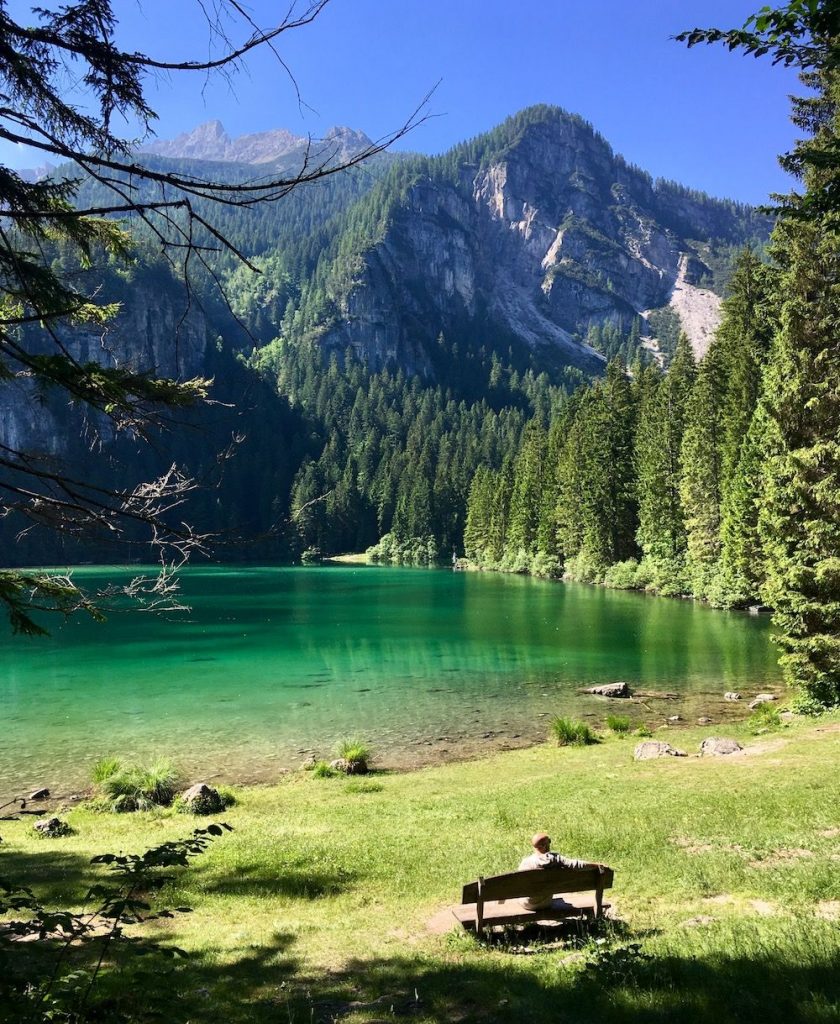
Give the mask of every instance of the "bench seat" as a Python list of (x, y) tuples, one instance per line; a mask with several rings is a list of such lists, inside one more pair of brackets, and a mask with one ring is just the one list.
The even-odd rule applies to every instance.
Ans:
[[(562, 920), (570, 918), (596, 916), (596, 908), (594, 896), (583, 894), (568, 894), (554, 897), (550, 906), (531, 909), (525, 906), (526, 897), (487, 902), (483, 906), (483, 925), (507, 924)], [(456, 919), (468, 930), (475, 930), (477, 922), (477, 904), (465, 904), (451, 908)], [(609, 903), (603, 902), (602, 907), (603, 911), (610, 907)]]
[[(461, 904), (451, 908), (454, 916), (466, 929), (474, 929), (479, 935), (485, 926), (578, 918), (599, 918), (610, 904), (604, 904), (603, 893), (613, 885), (613, 871), (609, 868), (570, 868), (564, 867), (521, 871), (476, 880), (463, 887)], [(529, 898), (535, 902), (551, 901), (535, 909), (528, 908), (526, 902)]]

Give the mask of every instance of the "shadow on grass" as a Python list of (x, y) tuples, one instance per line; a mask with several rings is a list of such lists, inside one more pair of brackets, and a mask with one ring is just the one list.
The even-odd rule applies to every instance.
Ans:
[[(637, 942), (599, 946), (590, 941), (582, 948), (573, 938), (565, 948), (535, 948), (531, 957), (512, 958), (459, 932), (442, 953), (351, 961), (337, 972), (312, 972), (293, 955), (294, 935), (278, 930), (270, 942), (238, 949), (210, 950), (183, 960), (168, 960), (155, 953), (110, 968), (100, 984), (91, 1020), (219, 1024), (333, 1024), (344, 1021), (414, 1020), (428, 1024), (485, 1022), (543, 1024), (740, 1024), (824, 1024), (836, 1018), (840, 984), (829, 942), (812, 951), (806, 962), (795, 962), (792, 949), (773, 953), (759, 951), (647, 956)], [(24, 1019), (5, 1016), (0, 1009), (0, 1021)]]
[(95, 880), (101, 880), (103, 876), (102, 869), (90, 864), (90, 855), (76, 853), (56, 848), (62, 840), (43, 839), (43, 850), (31, 851), (17, 851), (13, 849), (0, 849), (0, 876), (12, 883), (31, 888), (45, 905), (60, 903), (80, 903)]
[[(570, 970), (563, 962), (568, 954), (547, 955), (535, 971), (511, 970), (511, 961), (504, 958), (485, 963), (422, 963), (409, 959), (351, 962), (341, 975), (330, 978), (331, 992), (313, 1004), (313, 1019), (320, 1022), (335, 1021), (354, 1014), (353, 1020), (416, 1019), (432, 1024), (448, 1024), (453, 1021), (546, 1024), (564, 1021), (585, 1024), (753, 1024), (822, 1024), (835, 1018), (840, 992), (836, 964), (831, 957), (805, 965), (769, 957), (740, 957), (736, 954), (703, 960), (688, 956), (669, 956), (648, 960), (632, 952), (589, 962), (580, 970)], [(319, 991), (313, 982), (309, 991)]]
[(205, 892), (229, 896), (271, 897), (282, 896), (292, 898), (313, 899), (340, 894), (350, 887), (357, 877), (353, 872), (341, 870), (331, 873), (315, 870), (284, 867), (275, 874), (267, 872), (265, 866), (238, 867), (235, 875), (202, 879), (202, 886)]

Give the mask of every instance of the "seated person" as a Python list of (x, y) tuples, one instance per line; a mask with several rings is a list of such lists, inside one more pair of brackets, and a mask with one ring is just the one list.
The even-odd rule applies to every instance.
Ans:
[[(531, 841), (534, 852), (523, 858), (519, 865), (518, 870), (523, 871), (539, 869), (565, 868), (582, 869), (596, 869), (602, 873), (605, 867), (601, 864), (566, 857), (550, 850), (551, 840), (546, 832), (538, 832), (533, 836)], [(526, 898), (524, 902), (526, 909), (534, 910), (551, 905), (553, 893), (552, 884), (548, 878), (545, 893)]]

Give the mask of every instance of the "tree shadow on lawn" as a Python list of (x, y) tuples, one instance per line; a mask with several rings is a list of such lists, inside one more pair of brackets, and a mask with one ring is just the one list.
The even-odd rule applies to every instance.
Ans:
[(632, 950), (628, 953), (606, 952), (578, 972), (562, 966), (563, 952), (546, 954), (533, 972), (514, 969), (508, 958), (495, 958), (489, 963), (428, 963), (406, 959), (353, 962), (342, 973), (308, 983), (308, 991), (325, 993), (326, 999), (315, 997), (313, 1019), (318, 1022), (338, 1021), (353, 1013), (358, 1020), (418, 1018), (430, 1024), (457, 1022), (556, 1024), (559, 1020), (584, 1024), (753, 1024), (822, 1024), (835, 1018), (840, 992), (836, 963), (827, 956), (823, 962), (803, 965), (773, 957), (728, 955), (702, 960), (688, 956), (669, 956), (647, 959)]
[(348, 889), (358, 876), (353, 872), (341, 869), (331, 873), (308, 869), (281, 867), (275, 875), (263, 865), (237, 867), (235, 874), (208, 878), (197, 875), (204, 893), (241, 897), (256, 897), (267, 898), (279, 896), (304, 899), (316, 899), (340, 894)]
[(36, 852), (30, 850), (22, 851), (0, 847), (0, 876), (11, 883), (32, 889), (43, 904), (49, 906), (60, 903), (64, 905), (81, 903), (93, 883), (104, 880), (103, 868), (91, 864), (90, 855), (55, 848), (62, 840), (43, 839), (43, 849)]

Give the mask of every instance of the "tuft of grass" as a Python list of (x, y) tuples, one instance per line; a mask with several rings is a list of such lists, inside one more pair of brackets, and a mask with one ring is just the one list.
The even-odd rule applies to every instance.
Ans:
[(352, 764), (366, 763), (371, 759), (372, 753), (370, 745), (357, 738), (345, 738), (338, 743), (336, 747), (336, 756)]
[(620, 735), (625, 735), (629, 733), (631, 728), (631, 722), (630, 717), (612, 714), (608, 714), (606, 718), (607, 727), (614, 733)]
[(236, 805), (238, 801), (238, 795), (236, 790), (232, 787), (224, 785), (216, 787), (222, 802), (224, 810), (225, 809)]
[(581, 746), (594, 744), (599, 742), (599, 736), (585, 723), (565, 718), (561, 716), (555, 716), (550, 723), (550, 731), (560, 746), (570, 745)]
[(754, 735), (758, 735), (781, 728), (782, 722), (778, 708), (773, 704), (768, 702), (760, 705), (755, 709), (747, 721), (747, 725), (750, 731)]
[(351, 781), (346, 784), (345, 789), (346, 792), (356, 794), (365, 794), (382, 792), (384, 788), (383, 784), (379, 782), (369, 781)]
[(337, 774), (328, 761), (322, 760), (318, 760), (314, 765), (311, 770), (313, 777), (318, 778), (332, 778)]
[(635, 731), (635, 735), (642, 738), (650, 738), (653, 736), (653, 732), (645, 725), (640, 725)]
[(119, 772), (123, 766), (121, 759), (115, 756), (105, 756), (96, 761), (91, 771), (91, 779), (94, 784), (98, 785)]
[[(98, 798), (97, 805), (106, 810), (119, 813), (150, 809), (156, 806), (169, 806), (174, 800), (178, 775), (173, 763), (168, 758), (161, 758), (147, 766), (123, 763), (115, 759), (105, 759), (116, 762), (116, 766), (106, 764), (107, 772), (99, 771), (100, 777), (97, 783)], [(101, 765), (98, 761), (95, 771)]]

